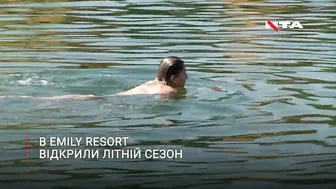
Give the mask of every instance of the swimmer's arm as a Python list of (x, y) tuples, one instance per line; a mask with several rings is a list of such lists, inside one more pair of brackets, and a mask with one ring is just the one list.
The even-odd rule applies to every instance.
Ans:
[(2, 98), (19, 98), (30, 99), (47, 100), (58, 100), (75, 99), (89, 99), (94, 98), (99, 96), (89, 95), (60, 95), (62, 96), (45, 97), (41, 97), (25, 96), (0, 96), (0, 100)]
[(29, 96), (0, 96), (0, 99), (7, 98), (28, 98), (32, 99), (35, 97)]
[(75, 94), (77, 95), (63, 95), (59, 96), (47, 97), (36, 97), (36, 99), (45, 100), (59, 100), (74, 99), (74, 100), (79, 99), (89, 99), (97, 97), (93, 95), (79, 95)]
[(131, 91), (125, 91), (127, 92), (123, 92), (115, 94), (98, 96), (90, 95), (77, 95), (79, 94), (73, 95), (63, 95), (59, 96), (43, 97), (23, 96), (0, 96), (0, 99), (11, 98), (28, 99), (46, 100), (80, 100), (97, 99), (112, 96), (126, 96), (133, 95)]

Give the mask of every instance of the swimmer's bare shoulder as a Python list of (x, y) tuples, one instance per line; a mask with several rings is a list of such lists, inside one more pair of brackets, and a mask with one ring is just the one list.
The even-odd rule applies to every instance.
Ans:
[(141, 95), (170, 95), (176, 93), (176, 90), (171, 87), (155, 81), (148, 81), (146, 83), (136, 87), (127, 91), (107, 96), (122, 96)]
[(175, 94), (177, 91), (173, 88), (169, 86), (163, 85), (160, 87), (160, 92), (157, 94), (170, 95)]
[(148, 94), (157, 95), (170, 95), (175, 93), (176, 91), (175, 89), (167, 85), (163, 84), (159, 82), (157, 82), (153, 81), (155, 82), (150, 82), (145, 84), (144, 87), (144, 88), (148, 89), (146, 90)]

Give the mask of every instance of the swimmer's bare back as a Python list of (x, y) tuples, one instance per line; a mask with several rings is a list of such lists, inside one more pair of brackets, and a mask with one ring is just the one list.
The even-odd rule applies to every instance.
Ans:
[(125, 96), (134, 95), (170, 95), (176, 92), (176, 90), (171, 87), (164, 84), (160, 82), (158, 82), (154, 80), (155, 81), (150, 81), (142, 85), (136, 87), (130, 90), (112, 95), (112, 96), (121, 95), (127, 95)]
[(83, 95), (79, 94), (67, 95), (56, 96), (50, 97), (42, 97), (22, 96), (0, 96), (0, 100), (2, 98), (23, 98), (28, 99), (49, 100), (86, 100), (91, 99), (108, 97), (115, 96), (122, 96), (143, 95), (156, 95), (169, 96), (173, 95), (176, 91), (175, 89), (171, 88), (171, 87), (155, 81), (150, 81), (142, 85), (136, 87), (130, 90), (116, 94), (99, 96), (91, 95)]

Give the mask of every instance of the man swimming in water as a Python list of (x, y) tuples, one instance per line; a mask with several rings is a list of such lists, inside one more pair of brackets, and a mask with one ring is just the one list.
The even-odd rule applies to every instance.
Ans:
[[(110, 96), (118, 96), (141, 95), (159, 95), (170, 96), (175, 95), (179, 88), (183, 88), (188, 77), (186, 73), (186, 68), (183, 61), (179, 58), (175, 56), (169, 56), (162, 60), (155, 80), (147, 82), (141, 85), (127, 91), (115, 94), (102, 96), (86, 95), (66, 95), (50, 97), (37, 97), (21, 96), (21, 98), (31, 98), (45, 100), (74, 99), (85, 99), (98, 98)], [(8, 97), (10, 96), (0, 96), (0, 98)]]
[(186, 69), (183, 61), (179, 58), (174, 56), (170, 56), (163, 59), (161, 62), (157, 75), (156, 79), (154, 81), (150, 81), (142, 85), (136, 87), (130, 90), (116, 94), (114, 95), (131, 95), (148, 94), (152, 94), (171, 95), (177, 92), (177, 89), (184, 87), (186, 80), (188, 77), (186, 73)]

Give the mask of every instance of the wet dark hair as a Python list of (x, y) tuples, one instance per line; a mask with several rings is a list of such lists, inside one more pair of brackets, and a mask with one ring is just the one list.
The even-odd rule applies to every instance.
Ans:
[(155, 78), (159, 81), (166, 82), (168, 82), (171, 76), (180, 74), (184, 67), (184, 61), (183, 61), (179, 58), (175, 56), (170, 56), (165, 58), (161, 61), (159, 69), (157, 74), (157, 78)]

